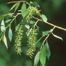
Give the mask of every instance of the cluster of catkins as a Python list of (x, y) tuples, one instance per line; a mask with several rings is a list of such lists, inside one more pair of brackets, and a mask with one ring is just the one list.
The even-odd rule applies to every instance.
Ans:
[[(26, 18), (26, 20), (25, 24), (18, 24), (15, 28), (15, 47), (17, 54), (21, 54), (22, 52), (22, 39), (26, 38), (22, 36), (25, 34), (23, 34), (24, 30), (23, 29), (25, 26), (30, 20), (31, 16), (33, 16), (33, 14), (38, 13), (37, 9), (33, 7), (29, 7), (28, 9), (29, 11), (28, 15), (24, 18)], [(36, 45), (37, 35), (37, 29), (34, 27), (29, 26), (32, 27), (26, 31), (28, 33), (29, 30), (31, 29), (31, 30), (28, 36), (26, 34), (27, 40), (24, 41), (27, 41), (27, 46), (26, 44), (27, 48), (26, 53), (25, 54), (31, 58), (32, 58), (36, 49)], [(30, 23), (29, 22), (29, 24), (30, 24)], [(34, 25), (34, 24), (33, 23), (33, 25)]]
[(21, 41), (23, 37), (23, 28), (21, 24), (18, 24), (15, 28), (15, 49), (17, 53), (17, 54), (21, 54), (22, 50), (21, 49)]

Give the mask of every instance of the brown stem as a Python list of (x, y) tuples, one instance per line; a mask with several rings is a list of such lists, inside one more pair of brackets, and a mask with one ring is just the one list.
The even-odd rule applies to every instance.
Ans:
[(41, 48), (44, 46), (45, 41), (49, 38), (50, 34), (48, 34), (42, 43)]
[(26, 1), (11, 1), (9, 2), (8, 3), (8, 4), (15, 3), (19, 2), (28, 4), (29, 5), (31, 4)]
[[(44, 41), (42, 42), (41, 48), (43, 47), (46, 41), (49, 37), (51, 33), (54, 31), (55, 28), (55, 26), (50, 30), (52, 32), (48, 34), (47, 36), (45, 37)], [(51, 30), (52, 30), (52, 31)]]
[(66, 31), (66, 29), (62, 27), (58, 26), (48, 22), (44, 22), (47, 24), (56, 28), (61, 30)]
[[(66, 31), (66, 28), (61, 27), (54, 24), (47, 22), (43, 22), (51, 26), (61, 30)], [(37, 20), (38, 19), (40, 20), (38, 21), (44, 21), (40, 19), (39, 18), (33, 17), (33, 18)]]

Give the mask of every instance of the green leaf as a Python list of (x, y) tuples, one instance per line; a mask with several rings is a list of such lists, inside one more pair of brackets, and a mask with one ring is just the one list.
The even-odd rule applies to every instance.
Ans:
[(16, 3), (11, 7), (10, 11), (14, 9), (16, 7), (17, 3)]
[(40, 60), (41, 66), (45, 66), (46, 62), (46, 48), (44, 46), (42, 49), (41, 47), (40, 54), (40, 58), (39, 56)]
[(20, 2), (17, 2), (16, 5), (14, 12), (17, 10), (20, 5)]
[(40, 42), (43, 37), (43, 36), (39, 38), (36, 42), (36, 47), (39, 48), (41, 44), (41, 42)]
[(31, 3), (36, 7), (40, 7), (39, 3), (38, 5), (39, 1), (40, 0), (35, 0), (37, 1), (29, 2)]
[(51, 55), (51, 54), (48, 42), (46, 40), (45, 46), (47, 55), (48, 61), (49, 59)]
[(42, 34), (42, 36), (47, 36), (50, 30), (46, 30), (48, 31), (43, 31)]
[(25, 27), (28, 29), (30, 29), (30, 25), (26, 24)]
[(10, 42), (12, 40), (12, 36), (13, 36), (11, 28), (9, 28), (8, 35)]
[(43, 37), (43, 36), (39, 38), (36, 42), (37, 45)]
[(14, 12), (17, 10), (20, 4), (20, 2), (15, 3), (11, 8), (10, 11), (14, 9), (15, 9)]
[(26, 4), (24, 2), (21, 8), (21, 13), (24, 19), (24, 17), (25, 17), (27, 13)]
[(40, 52), (37, 52), (37, 53), (34, 60), (34, 66), (38, 66), (37, 65), (39, 61), (39, 58)]
[(47, 22), (47, 17), (44, 15), (39, 16), (41, 17), (44, 22)]
[(52, 34), (54, 37), (59, 39), (63, 41), (63, 38), (52, 33)]
[(2, 20), (8, 16), (11, 17), (13, 17), (13, 13), (8, 13), (0, 15), (0, 20)]
[(5, 43), (6, 48), (8, 48), (7, 41), (5, 34), (4, 33), (3, 39), (4, 45)]
[(4, 22), (7, 23), (8, 23), (12, 20), (10, 19), (9, 19)]
[(5, 25), (4, 20), (2, 20), (1, 25), (1, 31), (4, 32), (5, 32), (6, 28)]

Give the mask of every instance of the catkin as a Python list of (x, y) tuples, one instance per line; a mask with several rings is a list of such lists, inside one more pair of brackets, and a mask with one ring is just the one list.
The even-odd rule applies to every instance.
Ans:
[(30, 57), (31, 58), (32, 58), (36, 49), (35, 42), (36, 44), (36, 38), (37, 40), (36, 36), (37, 38), (37, 30), (36, 29), (32, 29), (28, 37), (28, 49), (26, 55)]
[(27, 23), (29, 21), (31, 17), (35, 14), (39, 14), (39, 11), (36, 7), (30, 6), (28, 9), (29, 14), (26, 16)]
[(21, 54), (22, 50), (21, 49), (21, 41), (23, 37), (23, 28), (21, 24), (18, 24), (15, 28), (15, 49), (17, 53), (17, 54)]

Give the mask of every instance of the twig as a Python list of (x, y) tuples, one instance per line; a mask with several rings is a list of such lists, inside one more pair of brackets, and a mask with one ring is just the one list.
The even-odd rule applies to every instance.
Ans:
[(50, 31), (51, 33), (48, 33), (48, 34), (42, 43), (41, 48), (43, 47), (46, 41), (49, 37), (54, 30), (55, 29), (55, 25)]
[(8, 26), (7, 25), (6, 30), (12, 23), (16, 18), (19, 14), (20, 16), (20, 13), (18, 13), (12, 20)]
[(39, 19), (35, 22), (34, 27), (35, 27), (39, 21)]
[(48, 22), (44, 22), (47, 24), (56, 28), (61, 30), (66, 31), (66, 29), (62, 27), (58, 26)]
[[(35, 29), (35, 27), (39, 21), (39, 19), (38, 19), (33, 26)], [(31, 32), (32, 28), (31, 28), (28, 33), (27, 36), (29, 36), (30, 32)]]
[(8, 4), (20, 2), (24, 2), (22, 1), (12, 1), (8, 2)]
[(5, 13), (7, 14), (0, 15), (0, 19), (2, 19), (7, 16), (12, 16), (14, 14), (12, 13)]
[[(51, 26), (61, 30), (66, 31), (66, 29), (62, 27), (58, 26), (48, 22), (43, 22)], [(44, 21), (38, 18), (34, 17), (32, 17), (35, 19), (39, 19), (39, 21)]]
[(26, 1), (11, 1), (9, 2), (8, 3), (8, 4), (20, 2), (21, 2), (25, 3), (29, 5), (31, 4)]
[(48, 34), (42, 43), (41, 48), (44, 46), (45, 41), (49, 38), (50, 34)]

